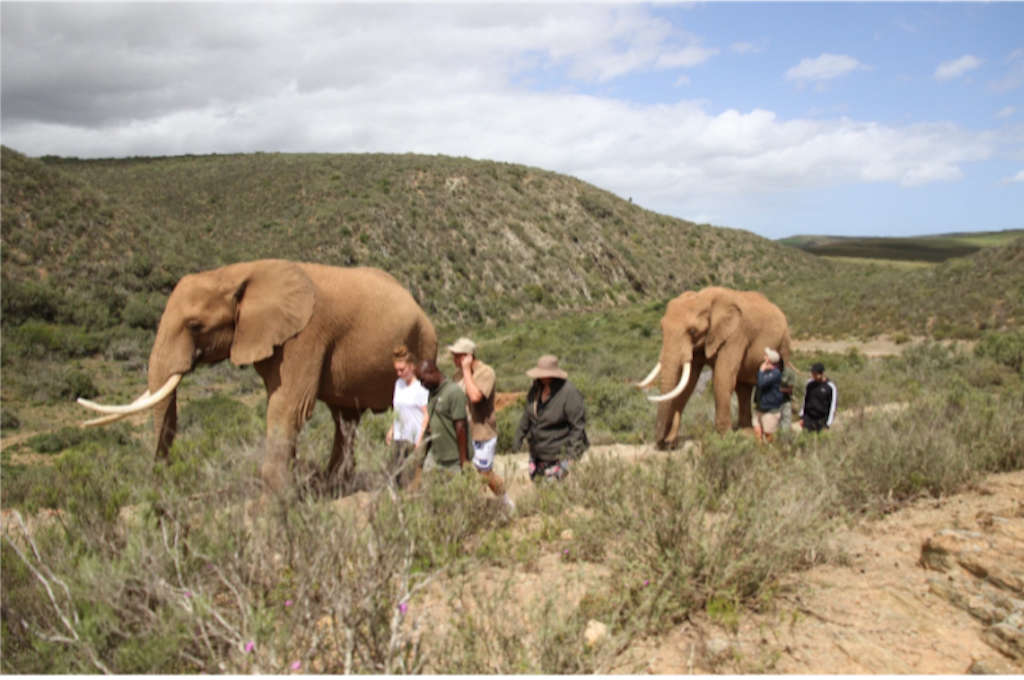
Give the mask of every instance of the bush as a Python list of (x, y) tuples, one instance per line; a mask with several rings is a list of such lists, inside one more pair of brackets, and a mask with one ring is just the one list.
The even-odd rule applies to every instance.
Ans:
[(513, 403), (508, 405), (496, 415), (497, 428), (498, 432), (497, 451), (500, 453), (513, 452), (512, 447), (515, 435), (525, 407), (525, 396), (521, 396)]
[(32, 320), (10, 330), (6, 339), (4, 351), (8, 364), (12, 357), (36, 359), (64, 359), (88, 356), (99, 352), (107, 342), (107, 334), (100, 332), (90, 332), (76, 326), (61, 326)]
[(16, 409), (9, 407), (4, 407), (0, 413), (0, 429), (7, 430), (18, 429), (21, 424), (20, 415)]
[(19, 375), (14, 382), (18, 384), (19, 391), (27, 392), (30, 400), (36, 403), (51, 403), (56, 401), (73, 400), (80, 397), (89, 399), (98, 396), (99, 392), (89, 375), (77, 368), (44, 364), (44, 368), (33, 376), (25, 376)]
[(94, 443), (104, 446), (125, 446), (137, 443), (124, 426), (108, 426), (101, 428), (84, 429), (76, 427), (64, 427), (55, 432), (46, 432), (35, 435), (27, 440), (26, 444), (35, 452), (44, 454), (57, 453), (84, 443)]
[(1006, 366), (1024, 376), (1024, 333), (1019, 332), (1015, 333), (1007, 332), (1005, 333), (993, 333), (985, 334), (975, 347), (975, 354), (980, 357), (988, 357), (1001, 364)]
[(130, 327), (156, 331), (168, 298), (159, 294), (138, 294), (129, 299), (121, 313), (122, 321)]

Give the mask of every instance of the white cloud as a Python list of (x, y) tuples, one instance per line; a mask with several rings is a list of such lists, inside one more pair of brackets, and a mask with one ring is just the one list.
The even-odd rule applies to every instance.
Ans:
[(1004, 184), (1024, 183), (1024, 170), (1021, 170), (1014, 175), (1009, 177), (1003, 178), (1000, 182), (1000, 184)]
[(1005, 91), (1019, 87), (1024, 83), (1024, 49), (1019, 49), (1011, 53), (1004, 63), (1009, 65), (1007, 72), (1001, 80), (989, 83), (989, 89), (998, 92)]
[(809, 81), (825, 81), (847, 75), (855, 70), (867, 68), (856, 59), (847, 55), (837, 55), (825, 53), (814, 59), (808, 58), (802, 59), (797, 66), (790, 68), (785, 74), (786, 80)]
[[(907, 187), (960, 178), (964, 164), (993, 157), (998, 139), (947, 123), (894, 126), (842, 118), (782, 120), (770, 109), (716, 111), (705, 101), (644, 104), (573, 92), (565, 87), (525, 87), (518, 79), (544, 80), (551, 71), (589, 82), (602, 82), (629, 71), (696, 65), (716, 53), (638, 6), (576, 5), (253, 5), (240, 12), (237, 5), (60, 5), (2, 3), (2, 76), (4, 144), (29, 155), (96, 157), (252, 152), (359, 152), (440, 154), (523, 163), (577, 176), (652, 209), (675, 214), (730, 216), (743, 201), (846, 184), (887, 182)], [(796, 66), (794, 79), (832, 79), (864, 67), (852, 57), (825, 55)]]
[(738, 54), (744, 55), (761, 52), (761, 49), (757, 45), (747, 42), (737, 42), (730, 45), (730, 50)]
[(944, 81), (963, 77), (966, 73), (982, 65), (985, 60), (970, 55), (966, 55), (952, 61), (942, 62), (936, 69), (933, 75), (934, 80)]
[(656, 58), (655, 67), (661, 69), (685, 67), (689, 67), (697, 65), (706, 61), (720, 52), (717, 48), (704, 48), (697, 45), (691, 45), (681, 49), (663, 53)]
[(1015, 113), (1016, 109), (1014, 106), (1007, 106), (995, 114), (995, 117), (1000, 118), (1006, 118), (1011, 116)]
[(919, 32), (917, 26), (911, 23), (902, 17), (898, 17), (894, 20), (896, 25), (904, 31), (910, 33), (915, 34)]

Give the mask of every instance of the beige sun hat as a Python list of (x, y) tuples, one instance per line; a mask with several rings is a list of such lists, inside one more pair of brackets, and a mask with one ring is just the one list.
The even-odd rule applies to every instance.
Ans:
[(457, 354), (469, 354), (475, 356), (476, 344), (468, 338), (461, 337), (452, 345), (447, 347), (449, 352)]
[(535, 379), (544, 378), (555, 378), (566, 379), (568, 376), (567, 372), (558, 368), (558, 360), (556, 356), (552, 355), (544, 355), (539, 359), (536, 367), (525, 372), (527, 376)]
[(780, 361), (780, 354), (776, 351), (770, 348), (765, 347), (765, 353), (769, 360), (774, 364), (778, 364)]

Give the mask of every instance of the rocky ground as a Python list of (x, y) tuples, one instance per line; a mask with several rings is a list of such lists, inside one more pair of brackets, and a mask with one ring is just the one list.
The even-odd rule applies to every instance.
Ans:
[(805, 573), (791, 575), (770, 612), (745, 617), (734, 632), (699, 620), (650, 643), (650, 672), (673, 674), (710, 671), (743, 672), (767, 671), (790, 674), (903, 674), (1024, 673), (1024, 471), (991, 476), (986, 482), (950, 498), (921, 500), (878, 521), (866, 521), (834, 538), (849, 557), (847, 564), (818, 566)]

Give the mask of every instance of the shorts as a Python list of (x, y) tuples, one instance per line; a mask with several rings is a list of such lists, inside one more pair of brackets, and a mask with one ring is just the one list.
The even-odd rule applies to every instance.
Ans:
[(496, 452), (497, 437), (488, 440), (487, 441), (472, 441), (473, 453), (473, 464), (479, 472), (488, 472), (492, 470), (494, 464)]
[(781, 417), (781, 411), (777, 410), (765, 412), (755, 409), (753, 415), (753, 424), (755, 428), (760, 428), (764, 434), (773, 434), (778, 430)]

